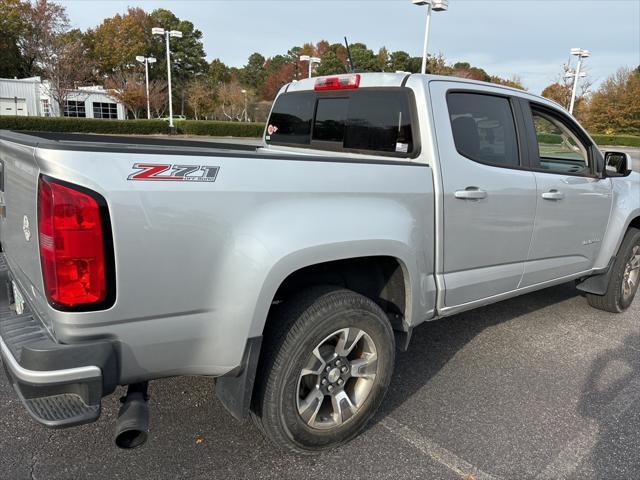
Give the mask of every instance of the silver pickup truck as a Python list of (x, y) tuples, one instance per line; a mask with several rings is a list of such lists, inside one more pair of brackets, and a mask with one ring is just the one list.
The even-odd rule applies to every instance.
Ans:
[(585, 130), (557, 104), (522, 91), (461, 79), (405, 74), (352, 74), (303, 80), (283, 87), (275, 102), (261, 147), (172, 140), (1, 131), (0, 236), (4, 253), (0, 259), (0, 350), (5, 370), (26, 409), (39, 422), (50, 427), (69, 427), (97, 420), (103, 397), (128, 385), (116, 427), (116, 444), (129, 449), (143, 443), (149, 430), (147, 382), (180, 374), (216, 377), (215, 392), (230, 413), (240, 419), (251, 416), (269, 439), (286, 449), (307, 453), (333, 447), (356, 437), (380, 405), (392, 377), (395, 351), (407, 348), (415, 326), (559, 283), (574, 281), (592, 306), (613, 313), (630, 307), (640, 282), (640, 177), (625, 153), (601, 153)]

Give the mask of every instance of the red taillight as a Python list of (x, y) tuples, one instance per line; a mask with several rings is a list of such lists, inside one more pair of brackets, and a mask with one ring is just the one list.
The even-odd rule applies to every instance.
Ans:
[(341, 75), (328, 77), (321, 77), (316, 80), (315, 87), (315, 91), (337, 90), (354, 89), (359, 88), (361, 78), (360, 74), (349, 74), (345, 75)]
[(107, 298), (107, 265), (105, 255), (105, 241), (100, 206), (94, 197), (86, 193), (42, 177), (39, 182), (39, 241), (45, 291), (50, 302), (56, 307), (71, 308), (103, 303)]

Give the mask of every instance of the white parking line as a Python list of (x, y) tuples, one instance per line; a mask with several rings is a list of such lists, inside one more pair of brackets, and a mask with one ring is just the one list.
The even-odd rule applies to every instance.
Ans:
[(444, 448), (412, 429), (390, 417), (386, 417), (380, 423), (392, 433), (398, 436), (437, 462), (464, 478), (479, 480), (497, 480), (500, 478), (486, 473)]

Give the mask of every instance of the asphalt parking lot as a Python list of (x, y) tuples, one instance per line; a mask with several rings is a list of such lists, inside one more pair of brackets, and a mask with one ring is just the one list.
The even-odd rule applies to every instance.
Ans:
[(284, 454), (264, 440), (250, 422), (240, 423), (229, 417), (214, 396), (212, 380), (200, 378), (179, 378), (152, 382), (151, 434), (148, 444), (134, 451), (119, 451), (111, 443), (119, 395), (105, 399), (102, 418), (94, 424), (70, 430), (50, 431), (35, 425), (19, 403), (5, 377), (0, 372), (0, 478), (14, 479), (163, 478), (330, 478), (513, 479), (598, 479), (637, 478), (640, 466), (640, 298), (625, 314), (615, 315), (593, 310), (570, 283), (425, 325), (416, 330), (409, 352), (398, 354), (395, 377), (383, 406), (364, 434), (342, 449), (313, 458)]

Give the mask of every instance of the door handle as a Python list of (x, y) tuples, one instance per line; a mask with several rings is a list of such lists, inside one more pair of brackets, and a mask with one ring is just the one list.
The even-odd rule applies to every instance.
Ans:
[(468, 187), (464, 190), (460, 190), (455, 192), (454, 196), (458, 199), (473, 200), (477, 200), (486, 198), (489, 194), (487, 192), (476, 187)]
[(557, 190), (553, 189), (548, 192), (543, 193), (542, 196), (543, 199), (556, 201), (561, 200), (565, 198), (564, 194)]

